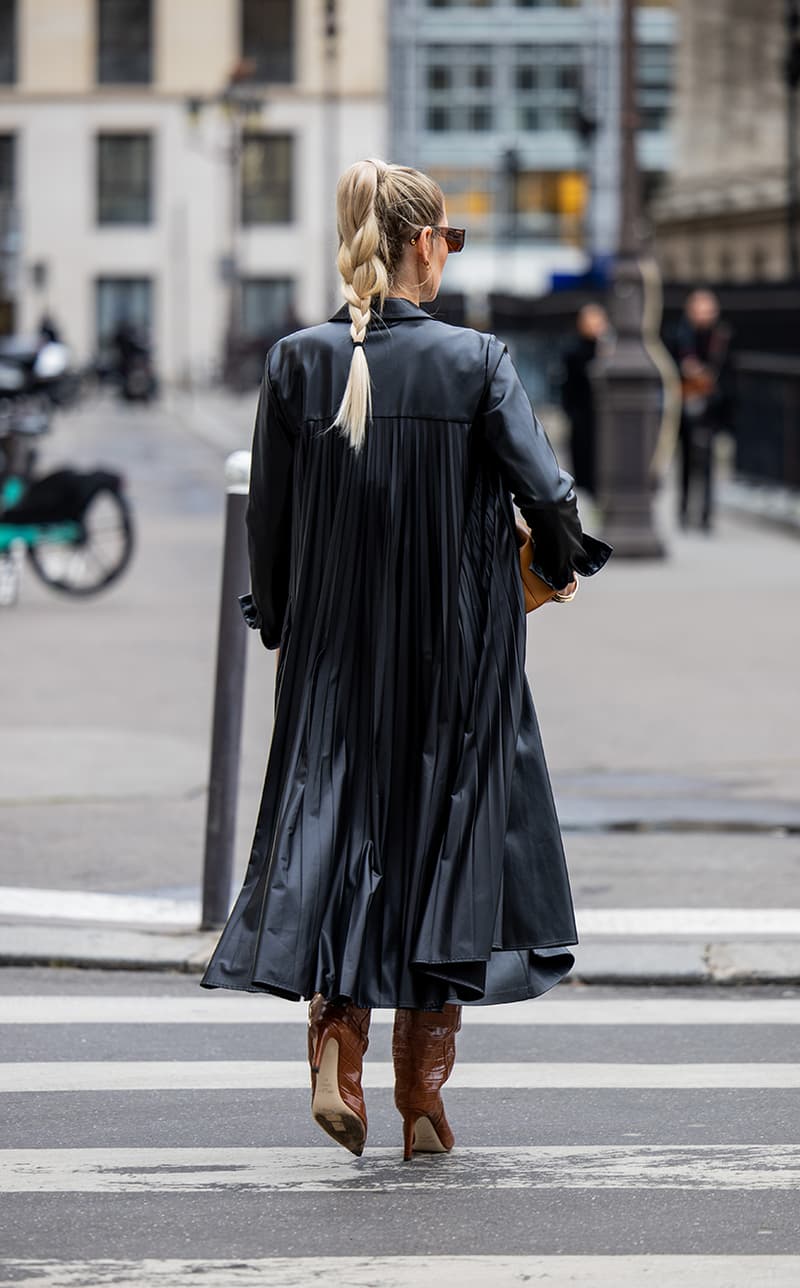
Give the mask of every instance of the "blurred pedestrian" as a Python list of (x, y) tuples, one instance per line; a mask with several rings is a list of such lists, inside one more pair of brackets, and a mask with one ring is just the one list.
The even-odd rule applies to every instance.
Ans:
[(60, 333), (56, 324), (51, 315), (46, 311), (42, 316), (39, 323), (38, 332), (39, 341), (41, 346), (51, 343), (61, 343), (61, 338)]
[(576, 486), (596, 496), (596, 424), (594, 398), (589, 369), (597, 354), (598, 345), (610, 330), (608, 316), (604, 308), (596, 303), (588, 303), (579, 310), (576, 320), (576, 335), (565, 350), (563, 357), (564, 375), (561, 388), (562, 405), (570, 425), (570, 446), (572, 471)]
[(687, 297), (682, 318), (677, 330), (674, 355), (681, 375), (682, 407), (680, 430), (680, 488), (679, 519), (682, 527), (688, 527), (692, 492), (698, 485), (702, 492), (701, 527), (707, 531), (712, 529), (714, 498), (714, 442), (716, 433), (728, 424), (729, 404), (725, 384), (726, 369), (730, 346), (731, 330), (721, 319), (718, 299), (710, 290), (698, 289)]
[(576, 934), (561, 838), (524, 665), (525, 616), (511, 492), (533, 531), (535, 569), (564, 598), (606, 562), (610, 548), (582, 532), (571, 476), (561, 471), (502, 342), (434, 319), (419, 306), (436, 298), (448, 255), (463, 249), (466, 230), (449, 227), (442, 190), (434, 180), (414, 169), (364, 160), (349, 167), (338, 184), (339, 267), (347, 303), (330, 321), (279, 340), (267, 357), (254, 434), (248, 518), (252, 590), (250, 618), (268, 649), (280, 646), (273, 736), (259, 818), (245, 883), (203, 979), (203, 985), (308, 998), (313, 1117), (334, 1140), (361, 1155), (368, 1127), (360, 1078), (372, 1007), (394, 1008), (395, 1101), (404, 1122), (404, 1151), (448, 1151), (454, 1142), (439, 1093), (452, 1068), (462, 1002), (506, 1002), (540, 995), (568, 973)]

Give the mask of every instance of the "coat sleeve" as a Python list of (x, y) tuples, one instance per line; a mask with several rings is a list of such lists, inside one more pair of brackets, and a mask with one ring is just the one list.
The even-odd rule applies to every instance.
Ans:
[(531, 408), (530, 402), (505, 346), (494, 338), (489, 347), (487, 384), (484, 396), (483, 417), (485, 442), (496, 460), (502, 477), (530, 528), (534, 546), (533, 570), (550, 586), (560, 589), (572, 581), (575, 573), (588, 577), (601, 569), (611, 554), (611, 546), (582, 532), (572, 477), (560, 468), (546, 434)]
[(293, 454), (294, 438), (281, 409), (277, 395), (266, 369), (260, 392), (253, 438), (248, 506), (246, 514), (252, 595), (243, 598), (242, 607), (247, 624), (260, 630), (262, 640), (267, 648), (278, 648), (288, 599), (291, 528)]

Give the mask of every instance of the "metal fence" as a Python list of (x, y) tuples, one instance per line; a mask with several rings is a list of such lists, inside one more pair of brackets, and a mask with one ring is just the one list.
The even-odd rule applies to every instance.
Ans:
[(775, 483), (785, 487), (800, 489), (800, 358), (752, 352), (738, 352), (734, 358), (732, 380), (734, 426), (736, 438), (736, 471), (739, 476), (750, 481)]

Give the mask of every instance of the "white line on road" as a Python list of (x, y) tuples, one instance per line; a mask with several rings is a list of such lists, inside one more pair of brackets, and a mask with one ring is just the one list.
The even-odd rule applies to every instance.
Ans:
[(334, 1288), (419, 1288), (435, 1284), (440, 1288), (515, 1288), (540, 1283), (557, 1288), (641, 1288), (644, 1283), (666, 1288), (795, 1288), (800, 1281), (800, 1256), (455, 1256), (449, 1254), (435, 1257), (316, 1257), (207, 1260), (113, 1260), (55, 1262), (43, 1260), (0, 1260), (0, 1282), (10, 1282), (17, 1288), (138, 1288), (149, 1283), (164, 1288), (266, 1288), (308, 1288), (309, 1283)]
[(80, 921), (153, 926), (168, 925), (197, 928), (200, 920), (200, 906), (197, 901), (132, 894), (115, 894), (78, 890), (58, 890), (0, 886), (0, 916), (18, 917), (35, 920)]
[(288, 1192), (430, 1190), (656, 1188), (704, 1190), (741, 1189), (799, 1190), (800, 1186), (800, 1145), (758, 1145), (711, 1146), (603, 1145), (592, 1146), (462, 1147), (449, 1156), (417, 1156), (412, 1166), (403, 1164), (400, 1149), (368, 1149), (360, 1161), (334, 1147), (276, 1148), (169, 1148), (29, 1149), (0, 1151), (0, 1192), (89, 1192), (98, 1193), (209, 1192), (219, 1197), (227, 1186), (239, 1194), (247, 1190)]
[(589, 937), (679, 937), (696, 936), (703, 937), (754, 936), (758, 935), (795, 937), (800, 934), (800, 908), (709, 908), (650, 907), (646, 908), (588, 908), (575, 910), (579, 935)]
[[(0, 1024), (298, 1024), (307, 1025), (307, 1004), (290, 1002), (273, 996), (219, 992), (209, 993), (199, 989), (191, 996), (60, 995), (0, 996)], [(733, 996), (720, 1000), (694, 998), (690, 995), (658, 999), (626, 998), (566, 999), (553, 993), (536, 1000), (498, 1006), (473, 1006), (464, 1009), (464, 1025), (546, 1026), (579, 1025), (623, 1026), (724, 1025), (800, 1025), (800, 1000), (777, 998), (739, 1000)], [(385, 1008), (372, 1011), (372, 1024), (393, 1024), (394, 1012)]]
[[(69, 1061), (0, 1063), (0, 1093), (47, 1092), (221, 1090), (305, 1090), (308, 1085), (308, 1066), (301, 1061), (161, 1061)], [(627, 1063), (623, 1064), (591, 1062), (557, 1063), (532, 1061), (521, 1063), (460, 1062), (456, 1067), (448, 1086), (454, 1089), (742, 1089), (800, 1089), (800, 1064), (787, 1063)], [(364, 1083), (368, 1088), (385, 1089), (394, 1087), (393, 1069), (390, 1062), (364, 1063)]]
[[(614, 937), (631, 935), (638, 937), (728, 936), (733, 935), (800, 936), (800, 908), (650, 908), (588, 908), (576, 911), (579, 933), (591, 937)], [(130, 893), (114, 894), (90, 891), (0, 886), (0, 916), (50, 921), (81, 921), (150, 926), (175, 926), (197, 928), (200, 918), (199, 901)]]

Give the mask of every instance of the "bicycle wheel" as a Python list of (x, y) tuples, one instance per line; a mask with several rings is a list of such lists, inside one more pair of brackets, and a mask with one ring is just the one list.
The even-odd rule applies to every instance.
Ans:
[(32, 567), (43, 582), (56, 591), (78, 596), (92, 595), (110, 586), (122, 573), (130, 561), (134, 546), (134, 530), (131, 510), (125, 496), (110, 488), (101, 488), (92, 496), (79, 525), (79, 534), (74, 541), (48, 540), (47, 527), (43, 527), (42, 536), (27, 552)]

